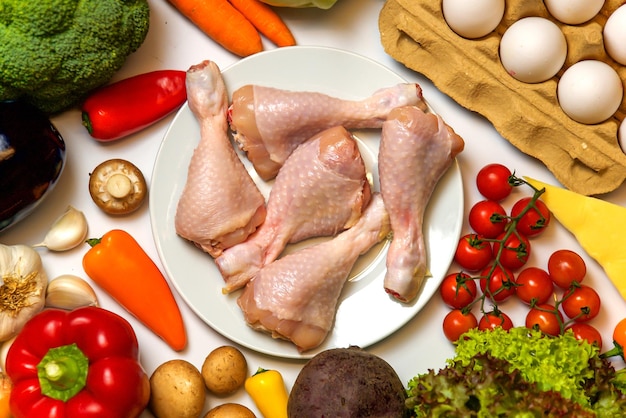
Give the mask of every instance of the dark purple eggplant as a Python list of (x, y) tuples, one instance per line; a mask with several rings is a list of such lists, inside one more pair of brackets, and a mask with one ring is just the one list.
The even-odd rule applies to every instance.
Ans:
[(1, 101), (0, 106), (0, 231), (24, 218), (34, 210), (44, 197), (48, 195), (56, 184), (64, 168), (66, 156), (66, 148), (64, 140), (46, 114), (29, 104), (19, 101)]

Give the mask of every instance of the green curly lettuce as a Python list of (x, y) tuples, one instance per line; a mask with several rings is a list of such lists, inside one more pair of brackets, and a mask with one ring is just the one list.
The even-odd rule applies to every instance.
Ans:
[(305, 7), (316, 7), (322, 9), (329, 9), (335, 4), (337, 0), (260, 0), (265, 3), (273, 6), (284, 7), (302, 8)]
[[(466, 416), (500, 416), (506, 410), (505, 416), (519, 417), (550, 416), (561, 416), (558, 411), (568, 411), (567, 416), (620, 417), (626, 408), (626, 396), (621, 390), (621, 376), (606, 359), (600, 357), (598, 348), (584, 341), (577, 340), (571, 331), (557, 337), (547, 336), (539, 331), (517, 326), (508, 331), (498, 328), (491, 331), (470, 330), (457, 343), (455, 357), (449, 360), (446, 367), (435, 374), (432, 370), (427, 374), (417, 376), (409, 382), (407, 392), (409, 399), (407, 405), (414, 410), (416, 416), (455, 416), (451, 413), (433, 413), (447, 403), (473, 412)], [(545, 413), (523, 415), (533, 402), (542, 412), (542, 408), (554, 407), (553, 415)], [(424, 392), (430, 392), (430, 398), (424, 398)]]
[(473, 330), (465, 335), (457, 344), (455, 359), (465, 363), (469, 362), (473, 356), (479, 353), (488, 353), (497, 358), (507, 360), (513, 368), (519, 369), (526, 380), (537, 383), (542, 390), (556, 390), (567, 398), (571, 398), (584, 405), (588, 405), (588, 401), (580, 386), (582, 381), (593, 377), (593, 370), (589, 369), (589, 359), (598, 356), (598, 348), (585, 342), (581, 343), (570, 332), (556, 338), (547, 337), (541, 331), (528, 329), (524, 327), (516, 327), (507, 332), (502, 329), (498, 328), (492, 332), (482, 332), (478, 330)]
[(574, 401), (565, 398), (558, 392), (541, 390), (537, 384), (526, 381), (519, 370), (508, 370), (510, 366), (506, 360), (497, 359), (488, 354), (478, 354), (467, 362), (451, 361), (446, 368), (436, 373), (432, 370), (410, 381), (408, 386), (406, 406), (414, 412), (416, 418), (429, 417), (488, 417), (533, 418), (573, 416), (581, 418), (594, 417), (595, 414)]

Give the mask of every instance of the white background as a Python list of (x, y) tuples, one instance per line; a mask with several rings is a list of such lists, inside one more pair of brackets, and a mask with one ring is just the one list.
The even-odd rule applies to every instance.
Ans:
[[(429, 81), (390, 58), (383, 50), (379, 38), (377, 17), (384, 2), (380, 0), (340, 0), (331, 10), (305, 9), (278, 9), (301, 45), (323, 45), (349, 50), (371, 58), (390, 68), (409, 81), (420, 83), (430, 104), (465, 140), (465, 149), (458, 159), (464, 178), (466, 214), (469, 207), (480, 198), (474, 186), (474, 178), (478, 170), (487, 163), (500, 162), (521, 175), (527, 175), (554, 184), (558, 184), (542, 164), (520, 152), (501, 137), (485, 119), (462, 108), (434, 88)], [(90, 171), (103, 160), (116, 157), (128, 159), (141, 169), (149, 183), (158, 148), (173, 115), (137, 134), (111, 144), (98, 143), (90, 137), (81, 123), (79, 109), (74, 109), (54, 117), (53, 121), (65, 139), (67, 146), (67, 163), (61, 179), (50, 197), (27, 219), (0, 234), (0, 242), (4, 244), (34, 244), (41, 241), (49, 226), (70, 204), (84, 212), (90, 225), (89, 237), (97, 237), (114, 228), (125, 229), (133, 235), (153, 259), (161, 266), (152, 235), (148, 204), (129, 216), (115, 218), (105, 215), (90, 200), (87, 185)], [(239, 60), (211, 40), (163, 0), (151, 0), (151, 27), (145, 42), (118, 73), (115, 80), (158, 69), (184, 69), (205, 59), (214, 60), (222, 69)], [(442, 367), (454, 351), (443, 335), (441, 324), (447, 309), (436, 295), (417, 316), (399, 331), (368, 349), (391, 363), (404, 383), (417, 374)], [(176, 358), (184, 358), (200, 368), (206, 355), (217, 346), (232, 343), (203, 323), (177, 295), (188, 333), (188, 346), (183, 352), (175, 352), (97, 288), (102, 307), (119, 313), (132, 323), (140, 341), (141, 362), (149, 374), (161, 363)], [(603, 304), (602, 313), (591, 323), (601, 329), (605, 347), (610, 349), (613, 326), (626, 315), (626, 305), (599, 266), (585, 254), (570, 234), (554, 221), (551, 228), (535, 241), (530, 263), (545, 268), (549, 253), (560, 248), (569, 248), (582, 254), (589, 268), (586, 282), (600, 291)], [(65, 253), (56, 253), (40, 250), (49, 278), (64, 274), (74, 274), (87, 278), (81, 266), (82, 255), (88, 250), (86, 245)], [(291, 387), (304, 362), (296, 360), (287, 360), (259, 354), (242, 347), (251, 371), (259, 367), (278, 369), (284, 376), (287, 386)], [(206, 410), (226, 401), (241, 402), (257, 412), (250, 398), (242, 390), (231, 397), (221, 399), (207, 393)], [(523, 325), (524, 310), (518, 301), (503, 303), (502, 309), (510, 312), (516, 325)], [(623, 188), (603, 198), (622, 205), (626, 203), (626, 190)], [(264, 42), (267, 49), (274, 48), (270, 43)], [(514, 202), (508, 200), (507, 209)], [(620, 360), (615, 367), (623, 367)], [(463, 231), (469, 231), (466, 222)]]

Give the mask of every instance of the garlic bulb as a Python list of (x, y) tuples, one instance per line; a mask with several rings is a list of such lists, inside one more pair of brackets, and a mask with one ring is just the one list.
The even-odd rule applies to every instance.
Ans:
[(84, 242), (86, 238), (88, 230), (88, 225), (84, 213), (69, 205), (67, 209), (59, 218), (57, 218), (41, 243), (34, 245), (34, 247), (45, 247), (52, 251), (64, 251), (72, 249)]
[(30, 318), (43, 309), (45, 301), (46, 290), (48, 279), (44, 271), (41, 258), (37, 251), (26, 245), (20, 245), (8, 246), (0, 244), (0, 341), (5, 341), (16, 335)]
[(52, 307), (70, 310), (81, 307), (88, 306), (98, 306), (98, 301), (96, 293), (89, 283), (83, 279), (77, 276), (66, 274), (57, 277), (49, 282), (47, 289), (47, 293), (45, 305), (48, 307)]

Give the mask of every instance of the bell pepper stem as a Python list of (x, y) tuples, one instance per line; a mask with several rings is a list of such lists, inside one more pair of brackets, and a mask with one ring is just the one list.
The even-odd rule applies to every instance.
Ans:
[(37, 366), (39, 380), (42, 394), (65, 402), (82, 390), (85, 386), (88, 372), (89, 362), (87, 358), (76, 344), (71, 344), (50, 349)]
[(85, 241), (85, 242), (91, 246), (92, 247), (93, 247), (101, 243), (102, 238), (90, 238)]

